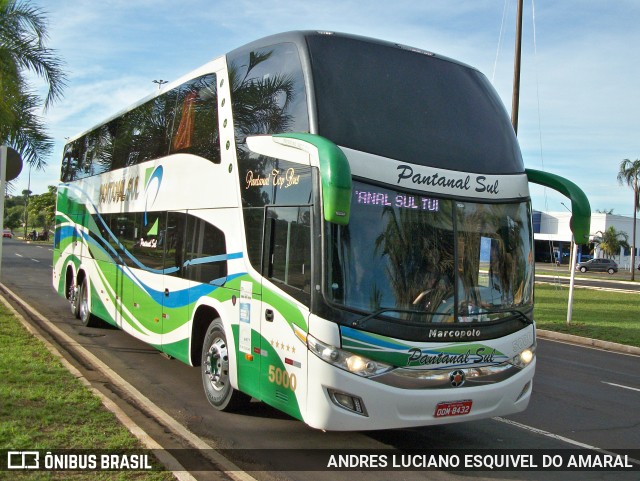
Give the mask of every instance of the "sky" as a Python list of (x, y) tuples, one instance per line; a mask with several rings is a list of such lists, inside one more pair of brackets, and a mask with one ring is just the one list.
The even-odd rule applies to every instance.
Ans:
[[(270, 34), (293, 30), (326, 30), (350, 33), (397, 42), (454, 58), (480, 70), (489, 78), (503, 100), (507, 112), (511, 112), (516, 14), (516, 0), (306, 0), (302, 2), (265, 0), (27, 0), (47, 13), (49, 39), (47, 43), (63, 59), (69, 80), (62, 99), (42, 115), (51, 134), (56, 145), (45, 170), (26, 172), (13, 182), (17, 193), (30, 186), (34, 194), (46, 193), (48, 185), (57, 185), (64, 139), (75, 136), (157, 89), (152, 80), (172, 80), (233, 49)], [(570, 179), (585, 191), (593, 211), (612, 210), (614, 214), (632, 216), (634, 196), (630, 187), (620, 185), (616, 178), (622, 159), (640, 159), (640, 63), (636, 58), (640, 40), (640, 3), (636, 0), (599, 1), (595, 0), (524, 0), (521, 79), (518, 137), (526, 167), (551, 172)], [(555, 191), (531, 185), (534, 210), (564, 211), (571, 202)], [(43, 84), (34, 79), (34, 87), (42, 91)]]

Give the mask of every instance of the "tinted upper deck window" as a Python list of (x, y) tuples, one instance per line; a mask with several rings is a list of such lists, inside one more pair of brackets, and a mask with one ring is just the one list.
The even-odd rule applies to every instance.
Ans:
[(307, 37), (314, 83), (317, 109), (318, 133), (339, 145), (407, 162), (447, 169), (491, 174), (522, 173), (524, 168), (514, 132), (503, 104), (484, 75), (474, 69), (446, 59), (394, 45), (335, 35), (311, 35)]

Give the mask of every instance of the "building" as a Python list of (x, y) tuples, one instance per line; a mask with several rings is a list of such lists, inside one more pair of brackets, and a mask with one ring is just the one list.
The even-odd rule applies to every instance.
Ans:
[[(561, 263), (566, 264), (570, 263), (570, 257), (572, 234), (569, 224), (571, 216), (571, 212), (547, 212), (533, 211), (533, 224), (536, 262), (556, 262), (559, 258)], [(590, 240), (612, 226), (619, 232), (625, 232), (628, 236), (628, 242), (630, 246), (633, 239), (633, 218), (631, 217), (609, 214), (593, 213), (591, 219)], [(599, 248), (592, 243), (581, 246), (578, 251), (578, 261), (593, 257), (606, 257)], [(631, 254), (630, 249), (621, 249), (620, 253), (614, 257), (620, 269), (630, 269)], [(638, 219), (636, 230), (636, 244), (640, 243), (640, 219)], [(636, 264), (640, 263), (640, 246), (636, 245)]]

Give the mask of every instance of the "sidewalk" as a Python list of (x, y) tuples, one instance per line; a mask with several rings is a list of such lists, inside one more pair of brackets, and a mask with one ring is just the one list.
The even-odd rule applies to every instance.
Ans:
[(589, 347), (626, 354), (640, 356), (640, 347), (631, 346), (612, 342), (589, 338), (547, 330), (537, 329), (536, 334), (538, 338), (569, 343)]

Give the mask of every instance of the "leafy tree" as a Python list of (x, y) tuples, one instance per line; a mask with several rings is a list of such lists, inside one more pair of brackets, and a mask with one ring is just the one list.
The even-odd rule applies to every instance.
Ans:
[(597, 231), (593, 241), (606, 255), (610, 258), (619, 253), (621, 248), (629, 248), (628, 239), (628, 235), (626, 232), (618, 231), (612, 226), (611, 226), (604, 231)]
[(22, 225), (24, 216), (24, 212), (25, 208), (23, 203), (23, 205), (15, 205), (11, 207), (6, 207), (5, 210), (4, 226), (9, 229), (13, 230), (18, 228)]
[[(62, 69), (62, 63), (56, 56), (54, 51), (44, 46), (47, 36), (45, 16), (43, 11), (19, 0), (0, 0), (0, 143), (12, 146), (20, 153), (25, 161), (38, 169), (46, 166), (46, 158), (53, 146), (53, 142), (46, 132), (42, 120), (37, 114), (37, 110), (42, 106), (46, 109), (61, 96), (65, 83), (65, 75)], [(25, 78), (25, 72), (31, 72), (44, 79), (48, 86), (48, 92), (44, 101), (34, 93)]]
[(4, 223), (5, 228), (11, 229), (13, 230), (18, 228), (23, 225), (25, 208), (25, 197), (20, 195), (17, 196), (13, 195), (7, 195), (5, 198)]
[(55, 222), (55, 215), (57, 188), (54, 186), (48, 186), (48, 192), (40, 195), (31, 196), (29, 202), (28, 211), (29, 209), (29, 215), (32, 220), (30, 225), (40, 227), (47, 232)]
[(633, 160), (625, 159), (621, 162), (619, 172), (617, 176), (618, 181), (621, 185), (625, 184), (633, 189), (634, 193), (633, 226), (631, 253), (631, 280), (635, 280), (635, 257), (636, 235), (636, 213), (640, 208), (640, 159)]

